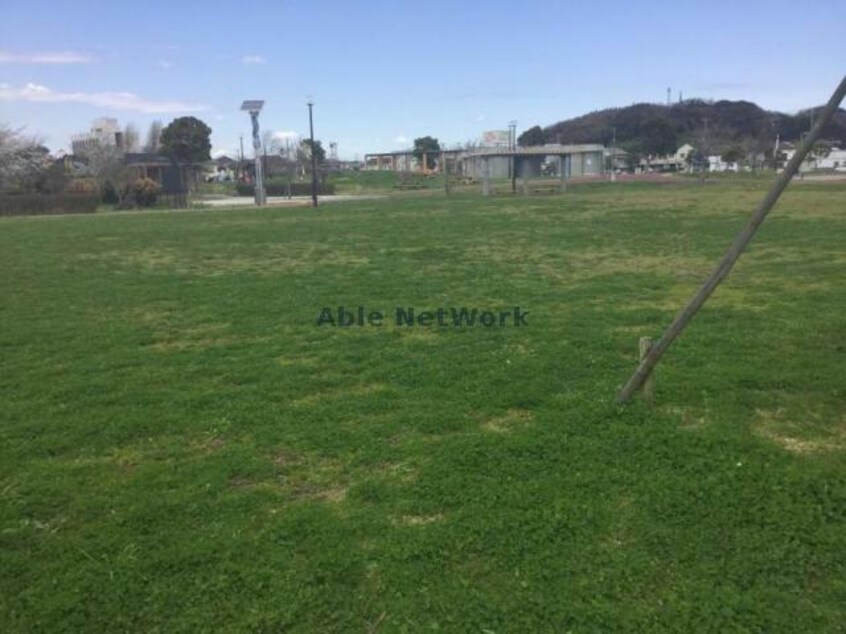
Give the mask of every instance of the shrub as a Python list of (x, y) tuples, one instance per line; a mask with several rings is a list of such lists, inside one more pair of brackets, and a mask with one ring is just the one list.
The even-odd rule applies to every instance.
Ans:
[(102, 189), (101, 194), (101, 199), (104, 204), (111, 204), (113, 205), (119, 203), (119, 197), (115, 187), (110, 180), (106, 182)]
[(140, 207), (151, 207), (156, 203), (158, 195), (161, 193), (161, 186), (155, 180), (144, 177), (136, 180), (132, 183), (130, 191), (136, 205)]
[(44, 215), (70, 213), (92, 213), (96, 211), (99, 200), (98, 195), (84, 194), (12, 194), (10, 195), (0, 195), (0, 216), (25, 215)]
[(75, 178), (69, 181), (65, 191), (69, 194), (76, 194), (97, 195), (99, 192), (99, 187), (95, 179), (86, 177), (84, 178)]
[[(289, 184), (284, 181), (271, 181), (265, 184), (265, 192), (267, 196), (287, 196), (289, 192), (288, 190)], [(293, 196), (311, 196), (311, 182), (294, 182), (290, 184), (290, 194)], [(254, 186), (251, 184), (239, 183), (236, 188), (237, 194), (241, 196), (254, 196)], [(317, 191), (318, 195), (331, 195), (335, 193), (335, 187), (331, 184), (322, 184), (318, 183)]]

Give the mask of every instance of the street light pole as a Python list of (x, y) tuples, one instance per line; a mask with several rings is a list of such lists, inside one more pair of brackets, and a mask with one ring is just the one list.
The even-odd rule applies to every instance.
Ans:
[(259, 127), (258, 116), (265, 102), (261, 100), (247, 100), (242, 103), (241, 110), (249, 113), (251, 119), (252, 127), (253, 144), (255, 159), (255, 181), (254, 188), (256, 205), (260, 206), (266, 203), (263, 181), (261, 153), (261, 140), (259, 134)]
[(316, 154), (313, 124), (313, 114), (312, 112), (314, 103), (310, 98), (307, 103), (309, 110), (310, 142), (312, 173), (312, 199), (313, 207), (318, 207), (317, 190)]

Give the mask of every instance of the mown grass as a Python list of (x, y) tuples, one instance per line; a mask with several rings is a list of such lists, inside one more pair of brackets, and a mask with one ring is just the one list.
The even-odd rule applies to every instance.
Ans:
[[(3, 421), (0, 430), (0, 629), (4, 631), (583, 632), (838, 632), (846, 621), (846, 320), (844, 185), (802, 185), (789, 189), (745, 256), (658, 368), (656, 406), (614, 406), (615, 392), (635, 366), (638, 336), (657, 336), (706, 274), (762, 195), (765, 183), (740, 181), (707, 186), (605, 185), (574, 187), (564, 196), (544, 198), (402, 198), (301, 209), (207, 211), (3, 220), (0, 225), (2, 383)], [(498, 310), (519, 306), (529, 312), (526, 328), (403, 328), (391, 324), (394, 307), (476, 306)], [(321, 308), (361, 305), (389, 314), (382, 327), (316, 327)]]

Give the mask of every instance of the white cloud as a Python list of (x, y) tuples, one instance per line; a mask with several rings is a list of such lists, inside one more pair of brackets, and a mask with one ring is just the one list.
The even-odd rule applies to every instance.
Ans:
[(485, 113), (477, 113), (475, 116), (475, 122), (480, 123), (486, 120), (487, 116)]
[(159, 68), (163, 70), (167, 70), (172, 69), (173, 65), (170, 61), (166, 60), (160, 60), (158, 63)]
[(292, 131), (287, 131), (282, 130), (272, 133), (272, 139), (276, 141), (296, 140), (300, 137), (299, 133)]
[(244, 65), (250, 65), (265, 64), (267, 61), (263, 56), (254, 54), (250, 54), (248, 55), (244, 55), (241, 60)]
[(216, 159), (224, 156), (228, 156), (230, 158), (237, 158), (238, 154), (234, 149), (230, 148), (216, 148), (211, 151), (211, 158)]
[(74, 92), (57, 92), (45, 86), (32, 83), (28, 83), (24, 88), (5, 87), (0, 89), (0, 102), (15, 102), (19, 101), (43, 103), (80, 103), (108, 109), (135, 111), (145, 113), (153, 113), (198, 112), (208, 110), (207, 106), (200, 104), (178, 101), (156, 101), (145, 99), (129, 92), (104, 92), (96, 93)]
[(399, 144), (406, 144), (410, 142), (408, 138), (403, 135), (399, 135), (393, 139), (393, 142)]
[(88, 55), (71, 51), (40, 53), (29, 54), (0, 51), (0, 63), (15, 64), (81, 64), (90, 63), (94, 61), (92, 57)]

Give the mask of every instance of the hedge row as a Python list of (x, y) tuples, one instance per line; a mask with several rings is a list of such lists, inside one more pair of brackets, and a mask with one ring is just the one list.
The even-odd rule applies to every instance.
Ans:
[[(265, 184), (265, 194), (268, 196), (289, 196), (289, 183), (271, 182)], [(290, 196), (310, 196), (312, 192), (311, 183), (303, 182), (295, 182), (290, 184)], [(240, 196), (254, 196), (254, 186), (251, 184), (239, 183), (236, 187), (237, 194)], [(335, 193), (335, 187), (331, 184), (322, 184), (318, 183), (317, 192), (320, 195), (331, 195)]]
[(99, 196), (88, 194), (0, 194), (0, 216), (25, 215), (39, 215), (85, 213), (94, 213), (99, 203)]

